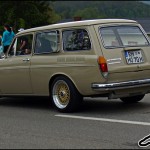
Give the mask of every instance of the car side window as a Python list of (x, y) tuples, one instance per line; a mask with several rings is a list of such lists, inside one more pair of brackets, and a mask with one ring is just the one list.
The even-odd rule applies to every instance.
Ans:
[(91, 48), (91, 44), (90, 39), (88, 33), (85, 29), (70, 29), (72, 30), (67, 30), (63, 31), (63, 50), (66, 51), (70, 51), (85, 50), (90, 50)]
[(36, 54), (47, 53), (51, 53), (57, 51), (58, 47), (58, 41), (59, 31), (44, 31), (46, 32), (41, 32), (36, 34), (35, 47), (35, 52)]
[(33, 35), (22, 35), (24, 36), (20, 36), (15, 39), (10, 49), (9, 54), (10, 55), (18, 56), (21, 55), (27, 55), (31, 54), (32, 47)]

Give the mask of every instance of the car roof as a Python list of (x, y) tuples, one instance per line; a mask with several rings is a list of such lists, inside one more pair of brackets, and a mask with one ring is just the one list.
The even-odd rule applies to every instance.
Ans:
[(38, 27), (27, 29), (23, 31), (17, 33), (17, 35), (24, 33), (35, 31), (39, 31), (45, 29), (43, 30), (48, 29), (56, 29), (54, 28), (58, 29), (56, 28), (71, 27), (75, 26), (88, 25), (100, 24), (111, 23), (138, 23), (134, 20), (124, 19), (93, 19), (95, 20), (90, 20), (74, 21), (62, 23), (53, 24), (44, 26)]

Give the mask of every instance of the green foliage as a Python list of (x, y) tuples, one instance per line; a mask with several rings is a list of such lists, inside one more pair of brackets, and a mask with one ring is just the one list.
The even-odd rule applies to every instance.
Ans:
[(59, 15), (55, 13), (55, 12), (51, 7), (49, 1), (36, 1), (32, 0), (30, 1), (0, 1), (0, 21), (0, 25), (2, 26), (7, 23), (8, 24), (9, 24), (13, 27), (15, 32), (20, 28), (25, 28), (25, 29), (39, 26), (46, 25), (56, 22), (57, 22), (57, 19), (59, 19)]
[(18, 24), (20, 28), (25, 28), (25, 20), (23, 18), (19, 18), (18, 20)]
[(150, 5), (147, 5), (139, 1), (104, 1), (98, 0), (100, 1), (96, 1), (92, 0), (94, 1), (55, 1), (54, 4), (55, 11), (60, 14), (62, 19), (71, 18), (73, 18), (73, 16), (80, 16), (84, 19), (88, 19), (103, 18), (125, 18), (129, 19), (136, 18), (150, 18)]
[(108, 18), (125, 18), (129, 19), (136, 18), (150, 18), (150, 5), (147, 5), (138, 1), (100, 1), (102, 0), (96, 1), (51, 1), (41, 1), (35, 0), (17, 1), (10, 1), (2, 0), (4, 1), (0, 1), (0, 33), (4, 30), (3, 27), (4, 24), (9, 24), (13, 27), (15, 32), (20, 28), (26, 28), (24, 29), (31, 28), (46, 25), (56, 23), (61, 20), (64, 19), (73, 19), (73, 17), (78, 16), (82, 17), (84, 19)]
[(99, 8), (94, 7), (96, 8), (90, 7), (84, 9), (83, 10), (79, 10), (73, 15), (78, 16), (79, 16), (85, 19), (91, 19), (96, 18), (94, 19), (99, 18), (103, 18), (106, 16), (102, 13), (99, 13), (101, 12), (97, 9)]

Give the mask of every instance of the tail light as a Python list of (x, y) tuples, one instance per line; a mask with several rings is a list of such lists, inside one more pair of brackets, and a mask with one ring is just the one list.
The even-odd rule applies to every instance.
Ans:
[(100, 57), (99, 55), (98, 60), (99, 67), (104, 77), (107, 78), (108, 76), (108, 70), (107, 63), (105, 58), (101, 56)]

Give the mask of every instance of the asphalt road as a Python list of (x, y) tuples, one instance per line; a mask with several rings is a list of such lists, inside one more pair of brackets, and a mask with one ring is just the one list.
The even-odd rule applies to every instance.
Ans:
[[(74, 113), (64, 114), (66, 113), (60, 113), (53, 108), (50, 104), (48, 99), (43, 98), (39, 99), (27, 98), (0, 98), (0, 149), (141, 149), (138, 145), (138, 141), (143, 138), (150, 133), (150, 95), (146, 95), (144, 99), (140, 102), (135, 104), (125, 104), (118, 99), (114, 100), (109, 100), (102, 98), (92, 98), (94, 99), (85, 98), (81, 111)], [(145, 148), (150, 150), (150, 145)]]

